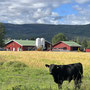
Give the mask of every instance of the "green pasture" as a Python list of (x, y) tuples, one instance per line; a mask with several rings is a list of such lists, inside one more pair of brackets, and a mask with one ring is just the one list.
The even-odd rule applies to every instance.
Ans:
[[(15, 59), (17, 59), (16, 61), (13, 60), (9, 61), (11, 60), (7, 60), (6, 59), (7, 55), (6, 57), (4, 53), (4, 56), (2, 53), (0, 56), (1, 61), (0, 62), (0, 90), (58, 90), (58, 87), (56, 83), (54, 83), (53, 78), (49, 73), (48, 67), (47, 69), (45, 66), (44, 66), (46, 62), (49, 63), (55, 63), (55, 61), (54, 60), (50, 61), (49, 62), (47, 57), (47, 59), (45, 58), (41, 58), (40, 62), (41, 61), (44, 62), (43, 67), (42, 66), (38, 67), (40, 66), (31, 67), (33, 66), (30, 64), (29, 65), (24, 63), (25, 62), (21, 62), (20, 59), (18, 62), (18, 58), (18, 57), (15, 58), (13, 53), (12, 57), (11, 55), (10, 58), (8, 59), (12, 58), (10, 59), (14, 58)], [(90, 67), (88, 63), (87, 65), (83, 63), (84, 65), (84, 73), (83, 82), (80, 90), (90, 90)], [(72, 80), (71, 83), (69, 83), (66, 81), (65, 81), (62, 86), (62, 90), (73, 90), (74, 86), (74, 82)]]
[[(0, 90), (58, 90), (57, 84), (55, 83), (54, 82), (52, 77), (49, 73), (47, 69), (30, 68), (30, 67), (20, 62), (14, 62), (10, 61), (8, 62), (1, 62), (0, 65)], [(84, 76), (82, 85), (81, 90), (90, 90), (90, 71), (89, 73), (87, 68), (86, 74)], [(63, 89), (61, 90), (68, 90), (66, 89), (73, 90), (73, 81), (70, 83), (69, 84), (66, 80), (63, 84)]]

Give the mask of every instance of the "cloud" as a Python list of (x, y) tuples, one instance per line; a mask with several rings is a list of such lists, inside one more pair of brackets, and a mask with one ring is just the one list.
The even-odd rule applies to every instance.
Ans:
[(90, 0), (75, 0), (77, 3), (82, 4), (90, 2)]
[(0, 0), (0, 18), (1, 18), (0, 20), (1, 22), (6, 21), (9, 23), (21, 24), (28, 23), (49, 23), (51, 24), (58, 23), (58, 21), (59, 20), (55, 19), (59, 17), (59, 14), (55, 12), (52, 11), (52, 10), (61, 5), (66, 3), (70, 3), (72, 1), (70, 0), (51, 0), (53, 1), (49, 0)]
[[(90, 6), (88, 3), (87, 8), (82, 6), (83, 5), (89, 2), (90, 2), (90, 0), (75, 0), (75, 2), (78, 2), (76, 3), (78, 4), (73, 6), (74, 10), (75, 10), (79, 13), (75, 14), (71, 14), (64, 16), (60, 16), (60, 13), (52, 11), (54, 10), (54, 9), (59, 7), (61, 5), (66, 4), (73, 3), (72, 0), (0, 0), (0, 22), (5, 22), (3, 21), (10, 23), (19, 24), (36, 23), (53, 24), (86, 24), (90, 23)], [(68, 11), (67, 8), (66, 10)]]
[(75, 14), (68, 15), (64, 17), (64, 21), (59, 23), (66, 24), (79, 25), (90, 24), (90, 5), (87, 5), (87, 8), (85, 8), (82, 6), (76, 5), (72, 7), (76, 10), (77, 10), (77, 12), (79, 13)]

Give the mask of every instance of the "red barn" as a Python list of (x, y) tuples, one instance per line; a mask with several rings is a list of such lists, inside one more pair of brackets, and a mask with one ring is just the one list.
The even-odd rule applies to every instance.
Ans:
[(90, 49), (85, 49), (86, 52), (90, 52)]
[[(36, 50), (36, 44), (35, 46), (36, 41), (34, 40), (11, 40), (9, 41), (5, 41), (5, 45), (4, 49), (8, 51), (27, 51)], [(51, 46), (51, 44), (47, 41), (45, 41), (45, 48), (46, 46), (45, 50), (48, 50)]]
[(77, 44), (76, 42), (70, 41), (61, 41), (59, 42), (54, 45), (53, 44), (52, 50), (55, 51), (76, 51), (80, 50), (81, 45)]

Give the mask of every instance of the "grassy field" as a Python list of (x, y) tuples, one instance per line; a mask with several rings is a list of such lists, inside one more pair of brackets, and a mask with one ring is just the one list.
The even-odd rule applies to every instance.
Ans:
[[(27, 52), (7, 52), (4, 51), (0, 52), (0, 90), (58, 90), (57, 84), (55, 83), (54, 82), (52, 77), (49, 73), (48, 67), (47, 69), (45, 66), (45, 64), (53, 64), (51, 63), (58, 64), (68, 64), (80, 62), (83, 64), (84, 72), (83, 82), (82, 85), (81, 90), (90, 90), (90, 53), (76, 52), (40, 52), (34, 51), (30, 52), (26, 51)], [(67, 87), (70, 90), (72, 90), (74, 85), (73, 84), (73, 80), (69, 85), (67, 81), (66, 80), (63, 84), (63, 90), (67, 90)]]

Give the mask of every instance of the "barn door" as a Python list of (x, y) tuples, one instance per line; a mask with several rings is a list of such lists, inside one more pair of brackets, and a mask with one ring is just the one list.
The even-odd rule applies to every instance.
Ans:
[(13, 48), (13, 51), (15, 51), (15, 48)]
[(20, 51), (20, 48), (17, 48), (17, 51)]

